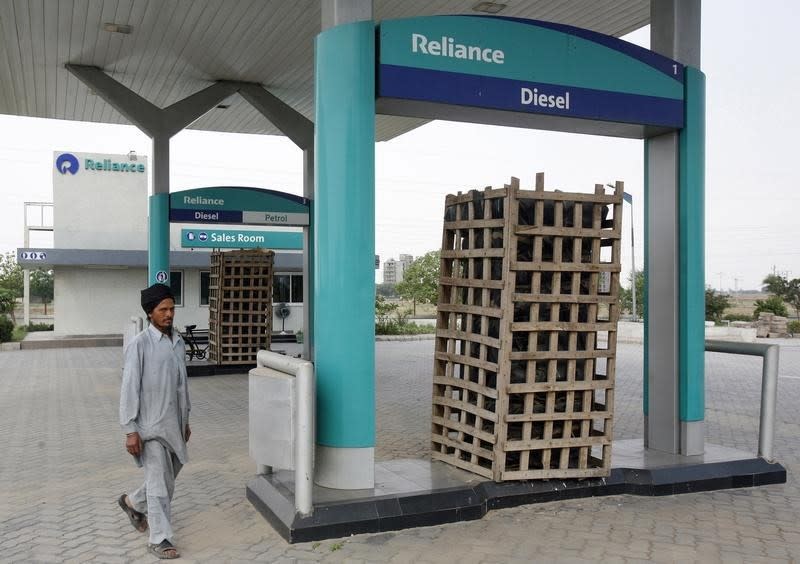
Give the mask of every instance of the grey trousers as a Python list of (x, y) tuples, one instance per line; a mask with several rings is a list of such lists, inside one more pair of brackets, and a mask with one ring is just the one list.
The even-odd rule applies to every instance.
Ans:
[(127, 494), (135, 510), (148, 515), (149, 543), (158, 544), (165, 540), (172, 541), (173, 533), (171, 525), (171, 502), (174, 491), (175, 479), (182, 468), (182, 464), (175, 455), (161, 443), (155, 440), (143, 442), (143, 451), (140, 457), (144, 469), (145, 479), (143, 484), (136, 490)]

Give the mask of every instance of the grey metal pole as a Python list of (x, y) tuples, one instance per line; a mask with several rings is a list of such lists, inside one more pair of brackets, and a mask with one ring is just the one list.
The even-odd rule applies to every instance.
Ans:
[(706, 340), (705, 345), (706, 352), (713, 352), (759, 356), (763, 358), (762, 371), (762, 384), (759, 423), (758, 455), (769, 462), (773, 462), (773, 449), (777, 395), (777, 388), (779, 365), (779, 346), (774, 344), (747, 343), (711, 340)]
[(779, 347), (771, 344), (764, 354), (764, 360), (762, 370), (762, 388), (758, 455), (771, 463), (773, 460), (773, 449), (777, 395), (777, 386), (779, 362)]

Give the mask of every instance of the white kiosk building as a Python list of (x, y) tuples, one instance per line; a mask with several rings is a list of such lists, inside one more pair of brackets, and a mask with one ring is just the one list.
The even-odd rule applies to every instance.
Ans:
[[(146, 156), (57, 151), (53, 156), (53, 249), (18, 249), (17, 261), (27, 269), (51, 267), (54, 271), (55, 332), (66, 335), (99, 335), (120, 333), (126, 321), (133, 315), (140, 315), (139, 291), (148, 285), (147, 264), (148, 211), (147, 206), (149, 164)], [(191, 323), (205, 329), (208, 324), (209, 251), (201, 242), (207, 232), (220, 232), (174, 223), (170, 227), (170, 284), (176, 297), (178, 328)], [(273, 294), (276, 302), (286, 303), (292, 312), (285, 320), (273, 318), (273, 328), (295, 331), (303, 328), (302, 250), (276, 252), (276, 274)], [(219, 241), (218, 247), (237, 247), (236, 238), (229, 242)], [(241, 226), (240, 232), (264, 233)], [(267, 240), (261, 235), (250, 240)]]

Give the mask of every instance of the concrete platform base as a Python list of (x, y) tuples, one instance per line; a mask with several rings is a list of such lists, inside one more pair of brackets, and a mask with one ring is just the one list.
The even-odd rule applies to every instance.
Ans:
[(707, 444), (704, 454), (692, 456), (673, 455), (645, 450), (640, 439), (614, 442), (611, 474), (608, 478), (529, 481), (496, 483), (439, 462), (406, 459), (377, 463), (375, 469), (375, 487), (367, 490), (336, 490), (314, 486), (314, 513), (305, 517), (298, 515), (294, 508), (292, 472), (284, 471), (254, 478), (246, 487), (247, 497), (255, 507), (289, 543), (342, 537), (354, 534), (377, 532), (479, 519), (490, 510), (529, 504), (587, 497), (625, 494), (657, 496), (774, 484), (786, 482), (786, 470), (779, 463), (771, 463), (739, 450)]
[(210, 376), (228, 374), (248, 374), (250, 370), (256, 367), (256, 364), (248, 365), (219, 365), (206, 361), (191, 361), (187, 363), (187, 377)]

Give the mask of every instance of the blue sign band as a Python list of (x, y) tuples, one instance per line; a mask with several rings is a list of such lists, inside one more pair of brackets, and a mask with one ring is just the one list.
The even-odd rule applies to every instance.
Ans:
[[(612, 36), (605, 35), (590, 30), (553, 22), (502, 16), (489, 16), (475, 15), (469, 17), (480, 18), (487, 18), (510, 21), (534, 27), (548, 28), (569, 35), (576, 36), (609, 48), (636, 59), (646, 64), (671, 78), (684, 82), (684, 65), (652, 51)], [(439, 17), (458, 17), (449, 15)]]
[[(516, 80), (391, 65), (380, 65), (378, 96), (503, 110), (607, 121), (679, 128), (684, 126), (683, 100), (597, 90), (568, 86), (544, 84)], [(528, 102), (523, 104), (523, 88)], [(569, 93), (569, 99), (557, 100)]]
[(230, 224), (242, 223), (243, 219), (243, 215), (242, 211), (211, 210), (207, 209), (178, 209), (172, 208), (169, 213), (169, 219), (173, 222), (196, 223), (232, 223)]

